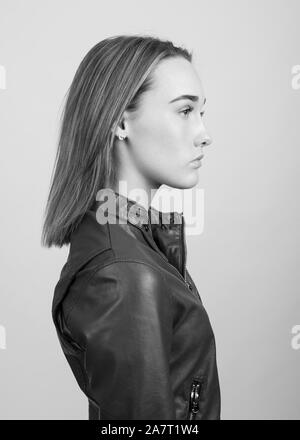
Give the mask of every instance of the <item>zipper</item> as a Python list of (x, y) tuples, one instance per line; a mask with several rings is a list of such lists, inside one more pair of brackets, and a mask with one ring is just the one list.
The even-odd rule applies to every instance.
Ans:
[[(192, 287), (191, 283), (186, 280), (186, 257), (187, 253), (185, 235), (185, 220), (183, 215), (181, 215), (182, 220), (181, 224), (182, 224), (181, 230), (181, 234), (182, 246), (184, 250), (183, 254), (182, 265), (182, 270), (184, 273), (184, 274), (183, 278), (190, 292), (191, 291), (193, 290)], [(199, 301), (201, 302), (200, 295), (198, 294), (193, 295), (196, 296)]]
[[(189, 293), (195, 297), (201, 302), (200, 296), (198, 294), (194, 293), (190, 282), (186, 280), (186, 267), (185, 269), (186, 254), (187, 250), (186, 247), (184, 231), (184, 218), (182, 214), (181, 240), (184, 253), (182, 261), (182, 270), (184, 274), (184, 275), (173, 265), (169, 262), (166, 256), (158, 247), (154, 240), (150, 240), (147, 234), (145, 233), (144, 232), (143, 227), (142, 230), (143, 234), (147, 241), (151, 246), (151, 247), (157, 251), (159, 255), (163, 258), (170, 267), (176, 271), (185, 284), (185, 285), (189, 291)], [(149, 223), (147, 227), (150, 227)]]
[(184, 279), (186, 283), (186, 271), (185, 267), (186, 261), (186, 257), (187, 251), (186, 246), (184, 233), (184, 229), (185, 223), (183, 215), (181, 215), (182, 220), (181, 225), (181, 236), (182, 246), (184, 250), (183, 254), (182, 263), (182, 271), (184, 274)]
[(184, 271), (184, 276), (181, 274), (179, 270), (166, 259), (166, 263), (177, 272), (189, 291), (189, 293), (195, 297), (201, 302), (200, 297), (197, 293), (194, 294), (191, 288), (191, 283), (186, 280), (186, 271)]
[(188, 420), (194, 420), (199, 410), (199, 405), (200, 395), (202, 383), (199, 379), (193, 378), (193, 379), (190, 391), (189, 412), (188, 416)]

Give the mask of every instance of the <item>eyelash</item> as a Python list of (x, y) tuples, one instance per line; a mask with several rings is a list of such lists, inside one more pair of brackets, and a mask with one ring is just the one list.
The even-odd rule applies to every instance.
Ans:
[[(186, 117), (194, 108), (189, 106), (189, 107), (185, 109), (180, 113), (183, 113)], [(203, 117), (203, 116), (205, 112), (203, 111), (204, 112), (200, 112), (201, 117)], [(186, 112), (187, 110), (188, 112), (187, 114), (183, 112)]]

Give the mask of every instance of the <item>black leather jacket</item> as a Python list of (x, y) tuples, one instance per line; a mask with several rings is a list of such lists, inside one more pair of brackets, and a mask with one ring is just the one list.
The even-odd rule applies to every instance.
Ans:
[[(117, 206), (116, 212), (106, 211), (109, 221), (100, 225), (97, 215), (104, 205), (98, 201), (87, 211), (77, 229), (72, 233), (68, 259), (61, 272), (59, 281), (55, 288), (52, 306), (52, 315), (61, 347), (80, 388), (89, 399), (89, 419), (118, 420), (185, 420), (220, 419), (220, 390), (216, 359), (216, 350), (214, 334), (207, 314), (198, 291), (186, 267), (186, 246), (183, 214), (177, 212), (163, 213), (151, 207), (147, 210), (141, 205), (115, 191)], [(168, 214), (171, 220), (170, 224), (165, 223)]]

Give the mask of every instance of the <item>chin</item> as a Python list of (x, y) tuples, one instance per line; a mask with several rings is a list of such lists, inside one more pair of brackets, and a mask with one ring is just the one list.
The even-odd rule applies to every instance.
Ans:
[(199, 180), (199, 178), (198, 173), (192, 173), (189, 175), (184, 177), (182, 176), (181, 178), (177, 176), (177, 177), (173, 179), (169, 179), (167, 183), (166, 181), (165, 184), (171, 187), (179, 189), (188, 189), (192, 188), (198, 184)]

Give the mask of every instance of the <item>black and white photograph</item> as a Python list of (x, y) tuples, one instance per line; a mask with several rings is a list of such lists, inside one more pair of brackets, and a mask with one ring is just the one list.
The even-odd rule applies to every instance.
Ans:
[(264, 0), (112, 1), (83, 0), (42, 1), (0, 0), (0, 83), (1, 283), (0, 306), (0, 420), (65, 420), (98, 421), (97, 435), (201, 435), (202, 421), (249, 420), (300, 420), (300, 213), (298, 192), (300, 187), (300, 0)]

